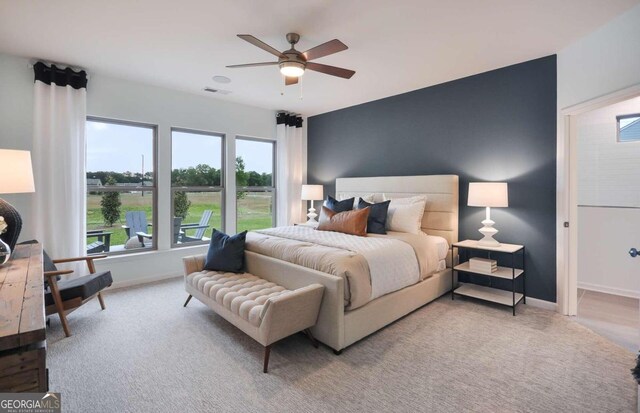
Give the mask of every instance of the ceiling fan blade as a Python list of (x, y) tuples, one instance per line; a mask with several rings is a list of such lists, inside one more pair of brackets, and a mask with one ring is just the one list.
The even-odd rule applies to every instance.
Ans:
[(306, 69), (315, 71), (334, 76), (341, 77), (346, 79), (350, 79), (355, 73), (355, 71), (337, 67), (311, 62), (306, 63)]
[(338, 39), (335, 39), (317, 46), (308, 50), (303, 53), (308, 60), (318, 59), (319, 58), (339, 52), (348, 49), (348, 47)]
[(285, 76), (285, 85), (287, 86), (291, 85), (299, 83), (298, 82), (299, 77), (291, 77), (287, 76), (286, 78)]
[(242, 64), (225, 66), (228, 68), (238, 68), (249, 67), (268, 66), (276, 65), (279, 63), (277, 62), (264, 62), (260, 63), (256, 63)]
[(238, 34), (237, 36), (242, 39), (278, 57), (285, 57), (281, 52), (269, 45), (265, 43), (253, 36), (248, 34)]

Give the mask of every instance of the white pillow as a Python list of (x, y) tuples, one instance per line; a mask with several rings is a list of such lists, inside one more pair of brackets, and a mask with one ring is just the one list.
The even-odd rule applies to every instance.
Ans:
[[(374, 203), (375, 194), (371, 193), (372, 194), (367, 194), (359, 196), (357, 195), (353, 195), (354, 199), (353, 210), (357, 209), (359, 203), (360, 197), (364, 200), (369, 203)], [(339, 202), (340, 201), (353, 197), (348, 194), (343, 195), (341, 194), (338, 198)]]
[(425, 208), (426, 202), (426, 198), (422, 199), (424, 200), (411, 203), (394, 203), (393, 199), (389, 206), (386, 224), (386, 229), (392, 231), (403, 232), (417, 234), (421, 233), (421, 223)]
[(383, 199), (384, 201), (391, 200), (391, 205), (395, 204), (398, 205), (403, 205), (412, 204), (418, 202), (422, 202), (426, 203), (427, 199), (427, 195), (419, 195), (410, 197), (394, 198), (388, 197), (385, 193)]
[(139, 240), (137, 236), (133, 236), (125, 243), (124, 248), (125, 249), (132, 249), (141, 248), (144, 246), (143, 245)]

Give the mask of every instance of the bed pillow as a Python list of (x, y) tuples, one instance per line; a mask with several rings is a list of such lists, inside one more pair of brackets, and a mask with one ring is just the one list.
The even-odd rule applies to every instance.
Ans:
[(390, 200), (393, 204), (400, 205), (404, 205), (411, 204), (419, 202), (425, 202), (426, 204), (427, 199), (427, 195), (419, 195), (408, 197), (389, 198), (385, 193), (383, 198), (386, 202), (386, 200)]
[(363, 209), (369, 207), (370, 209), (369, 215), (367, 221), (367, 233), (386, 234), (386, 230), (385, 230), (388, 212), (389, 205), (391, 201), (387, 201), (380, 203), (370, 203), (361, 198), (360, 199), (357, 209)]
[(325, 206), (333, 211), (338, 213), (352, 210), (354, 206), (354, 197), (339, 201), (332, 197), (333, 196), (328, 196), (327, 200), (325, 201), (324, 206)]
[[(350, 192), (345, 194), (339, 194), (337, 198), (340, 201), (350, 198), (354, 199), (353, 208), (351, 209), (358, 209), (359, 200), (362, 199), (370, 203), (374, 203), (376, 200), (376, 194), (372, 193), (357, 196), (355, 195), (351, 196)], [(382, 199), (382, 194), (380, 194), (380, 198), (378, 199)]]
[(352, 211), (336, 212), (324, 206), (322, 206), (319, 223), (316, 229), (323, 231), (331, 231), (360, 236), (366, 236), (367, 230), (367, 219), (371, 208), (366, 208)]
[(244, 271), (244, 253), (247, 230), (232, 236), (230, 236), (214, 229), (211, 239), (209, 248), (204, 266), (204, 270), (213, 271), (219, 271), (241, 273)]
[(407, 204), (401, 203), (399, 204), (392, 201), (390, 202), (386, 224), (386, 230), (419, 234), (421, 231), (421, 224), (424, 213), (426, 203), (426, 199), (421, 201)]

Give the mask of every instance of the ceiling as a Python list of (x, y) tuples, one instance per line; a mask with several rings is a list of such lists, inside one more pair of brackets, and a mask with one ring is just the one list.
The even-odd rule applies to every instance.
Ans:
[[(284, 109), (307, 115), (313, 115), (405, 92), (555, 53), (640, 2), (636, 0), (407, 0), (396, 1), (380, 0), (227, 1), (217, 0), (107, 0), (103, 1), (71, 0), (44, 1), (24, 0), (0, 0), (0, 52), (82, 66), (90, 72), (147, 83), (271, 109)], [(273, 56), (236, 37), (240, 33), (252, 34), (281, 51), (287, 48), (286, 32), (298, 32), (302, 37), (297, 48), (302, 51), (337, 37), (350, 47), (347, 51), (316, 60), (321, 63), (353, 69), (357, 72), (350, 81), (309, 71), (302, 78), (301, 86), (285, 86), (276, 66), (228, 70), (225, 65), (276, 60)], [(231, 90), (229, 95), (211, 95), (201, 90), (206, 86)], [(232, 78), (230, 84), (217, 84), (211, 79), (215, 74)]]

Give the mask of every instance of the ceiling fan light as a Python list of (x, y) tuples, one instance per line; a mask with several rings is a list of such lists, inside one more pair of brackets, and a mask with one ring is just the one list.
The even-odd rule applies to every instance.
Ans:
[(284, 62), (280, 64), (280, 71), (282, 75), (289, 77), (299, 77), (303, 75), (305, 70), (304, 64), (299, 62)]

